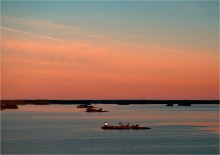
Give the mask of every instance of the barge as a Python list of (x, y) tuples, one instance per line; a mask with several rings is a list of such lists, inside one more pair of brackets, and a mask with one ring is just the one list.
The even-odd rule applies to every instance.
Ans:
[(137, 124), (138, 125), (129, 125), (129, 123), (126, 125), (122, 125), (122, 123), (118, 123), (121, 125), (117, 126), (112, 126), (107, 124), (109, 123), (105, 122), (104, 127), (103, 125), (102, 129), (115, 129), (119, 130), (128, 129), (136, 129), (134, 130), (143, 129), (152, 129), (149, 127), (142, 127)]

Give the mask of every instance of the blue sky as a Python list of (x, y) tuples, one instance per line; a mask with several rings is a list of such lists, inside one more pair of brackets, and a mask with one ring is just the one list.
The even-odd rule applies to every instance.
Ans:
[(33, 1), (35, 2), (16, 2), (13, 1), (9, 2), (2, 2), (2, 16), (11, 16), (21, 18), (31, 18), (41, 20), (47, 20), (67, 25), (78, 27), (86, 31), (89, 31), (103, 35), (108, 35), (112, 36), (116, 39), (134, 42), (169, 44), (173, 43), (180, 44), (188, 44), (192, 46), (208, 46), (216, 41), (218, 30), (218, 1), (204, 1), (200, 2), (196, 1), (168, 1), (162, 2), (142, 1), (136, 2), (132, 1), (120, 2), (111, 1), (103, 2), (99, 2), (95, 1), (91, 2), (73, 2), (69, 1), (63, 2), (59, 1), (51, 2)]

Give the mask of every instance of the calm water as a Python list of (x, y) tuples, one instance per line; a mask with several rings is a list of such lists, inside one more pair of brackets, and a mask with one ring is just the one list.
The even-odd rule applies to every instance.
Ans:
[[(101, 107), (105, 110), (109, 110), (109, 113), (85, 113), (83, 109), (78, 109), (74, 107), (77, 105), (45, 105), (41, 106), (35, 105), (29, 105), (19, 106), (19, 110), (6, 110), (1, 112), (1, 150), (2, 154), (87, 154), (173, 154), (219, 154), (219, 105), (194, 105), (190, 107), (167, 107), (164, 105), (110, 105), (96, 104), (95, 106)], [(101, 127), (107, 120), (109, 124), (116, 125), (121, 121), (126, 123), (137, 124), (153, 128), (149, 130), (102, 130)]]

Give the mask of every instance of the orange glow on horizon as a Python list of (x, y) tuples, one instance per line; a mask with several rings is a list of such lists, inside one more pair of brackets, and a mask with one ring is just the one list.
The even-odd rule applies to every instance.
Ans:
[(218, 54), (195, 51), (178, 51), (180, 50), (165, 47), (133, 44), (117, 46), (113, 44), (108, 46), (97, 46), (87, 43), (73, 42), (71, 43), (39, 37), (29, 35), (8, 33), (9, 35), (4, 34), (1, 41), (2, 47), (2, 56), (1, 60), (2, 66), (2, 73), (1, 77), (2, 81), (2, 99), (35, 99), (39, 98), (48, 99), (218, 99)]

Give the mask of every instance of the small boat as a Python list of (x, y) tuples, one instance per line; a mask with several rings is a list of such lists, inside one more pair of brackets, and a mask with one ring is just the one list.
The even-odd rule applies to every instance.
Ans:
[(138, 125), (129, 125), (129, 123), (126, 125), (122, 125), (122, 123), (118, 123), (121, 125), (119, 126), (111, 126), (107, 124), (109, 123), (105, 122), (104, 127), (103, 125), (102, 129), (115, 129), (119, 130), (128, 129), (137, 129), (135, 130), (140, 129), (152, 129), (149, 127), (141, 127), (137, 124)]
[(132, 126), (134, 127), (130, 126), (129, 127), (123, 126), (103, 126), (102, 129), (116, 129), (120, 130), (127, 129), (137, 129), (135, 130), (142, 129), (152, 129), (149, 127), (138, 127)]
[(97, 109), (93, 108), (87, 108), (85, 112), (110, 112), (108, 111), (102, 110), (102, 108)]

